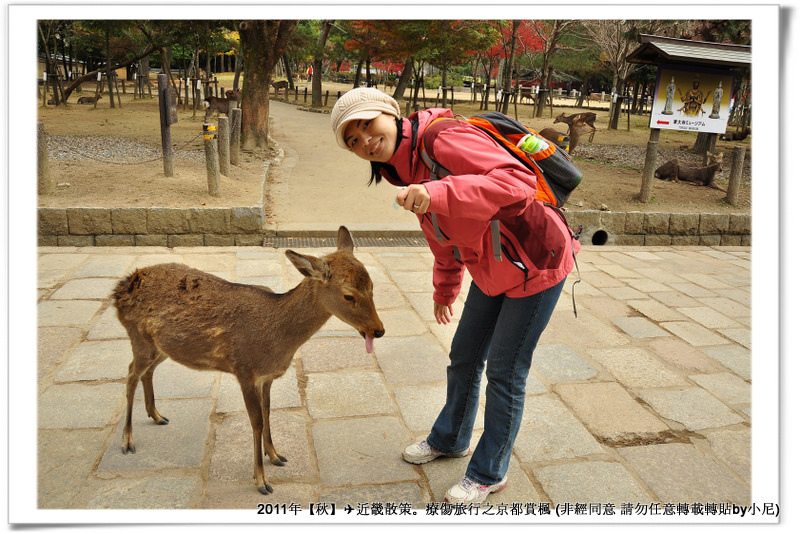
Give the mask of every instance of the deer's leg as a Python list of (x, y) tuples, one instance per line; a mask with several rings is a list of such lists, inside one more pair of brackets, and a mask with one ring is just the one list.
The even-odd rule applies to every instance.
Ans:
[(127, 404), (125, 424), (123, 430), (121, 447), (123, 454), (132, 453), (136, 452), (132, 434), (132, 414), (135, 392), (139, 381), (142, 376), (157, 358), (157, 351), (153, 345), (134, 332), (129, 332), (131, 340), (133, 352), (133, 360), (129, 366), (126, 388), (126, 396)]
[(259, 389), (255, 384), (246, 382), (240, 379), (240, 383), (244, 400), (250, 420), (253, 432), (254, 462), (254, 475), (260, 493), (265, 495), (272, 493), (273, 489), (268, 483), (264, 473), (262, 440), (263, 424), (261, 403)]
[(153, 419), (156, 424), (163, 425), (168, 424), (169, 420), (158, 412), (155, 405), (153, 383), (153, 376), (155, 368), (161, 363), (169, 357), (163, 353), (159, 353), (157, 358), (145, 372), (141, 378), (144, 394), (146, 409), (149, 417)]
[(271, 463), (275, 465), (284, 466), (287, 459), (276, 451), (271, 438), (270, 419), (270, 394), (272, 379), (263, 383), (262, 387), (261, 406), (263, 421), (263, 431), (262, 429), (264, 451), (270, 458)]
[(123, 429), (121, 448), (123, 454), (134, 453), (136, 452), (132, 436), (132, 411), (135, 391), (139, 381), (139, 377), (136, 373), (136, 361), (134, 360), (129, 366), (126, 389), (126, 396), (127, 404), (125, 425)]

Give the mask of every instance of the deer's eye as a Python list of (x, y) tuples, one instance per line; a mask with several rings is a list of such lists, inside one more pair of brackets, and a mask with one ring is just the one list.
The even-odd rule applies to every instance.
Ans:
[(346, 294), (345, 296), (344, 294), (344, 299), (349, 302), (353, 302), (355, 301), (355, 297), (352, 295)]

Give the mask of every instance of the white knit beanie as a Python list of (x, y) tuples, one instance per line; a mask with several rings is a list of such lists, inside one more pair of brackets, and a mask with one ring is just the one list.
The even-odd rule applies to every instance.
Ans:
[(389, 95), (375, 88), (360, 87), (349, 90), (335, 104), (331, 112), (331, 124), (338, 143), (343, 149), (348, 149), (343, 137), (344, 130), (348, 122), (357, 119), (373, 119), (383, 113), (389, 114), (397, 118), (401, 117), (400, 108), (396, 100)]

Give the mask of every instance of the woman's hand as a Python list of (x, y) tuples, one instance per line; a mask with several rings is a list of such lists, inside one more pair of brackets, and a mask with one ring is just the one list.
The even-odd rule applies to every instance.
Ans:
[(448, 324), (453, 316), (453, 309), (451, 305), (444, 305), (434, 302), (434, 314), (438, 324)]
[(431, 198), (426, 188), (421, 184), (414, 184), (400, 190), (396, 197), (397, 204), (405, 209), (415, 213), (422, 214), (426, 212), (430, 206), (430, 202)]

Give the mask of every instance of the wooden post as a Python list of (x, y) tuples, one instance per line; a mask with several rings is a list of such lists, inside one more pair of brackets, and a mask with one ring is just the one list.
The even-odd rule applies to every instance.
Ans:
[(643, 203), (649, 203), (652, 192), (654, 173), (656, 168), (658, 143), (660, 129), (651, 129), (650, 140), (648, 141), (640, 195), (640, 201)]
[(230, 176), (230, 132), (229, 117), (219, 116), (218, 121), (219, 138), (218, 143), (220, 173), (225, 176)]
[[(96, 86), (95, 93), (95, 97), (94, 104), (93, 108), (96, 109), (98, 100), (101, 93), (102, 83), (102, 74), (98, 73), (97, 85)], [(111, 103), (113, 108), (113, 95), (111, 95), (111, 99), (112, 101)]]
[(230, 110), (231, 114), (230, 159), (233, 165), (239, 165), (240, 138), (241, 130), (241, 109), (238, 107)]
[(170, 127), (169, 90), (167, 76), (166, 74), (158, 74), (158, 84), (159, 104), (161, 128), (161, 135), (163, 159), (164, 173), (166, 177), (173, 177), (173, 158)]
[(738, 205), (738, 200), (745, 155), (746, 151), (746, 147), (742, 146), (736, 146), (734, 149), (732, 166), (730, 174), (729, 183), (727, 193), (727, 202), (733, 206)]
[(38, 195), (48, 194), (53, 191), (53, 183), (51, 177), (49, 166), (49, 162), (47, 150), (47, 140), (43, 122), (37, 122), (37, 152), (38, 174)]
[(203, 125), (204, 137), (204, 143), (206, 160), (208, 189), (210, 195), (216, 197), (220, 197), (220, 175), (218, 154), (216, 130), (215, 125), (206, 123)]
[[(121, 102), (121, 97), (119, 91), (118, 81), (118, 77), (115, 72), (113, 78), (115, 91), (116, 91), (117, 98), (118, 104), (120, 108), (122, 107)], [(113, 93), (111, 96), (112, 100), (113, 98)]]

